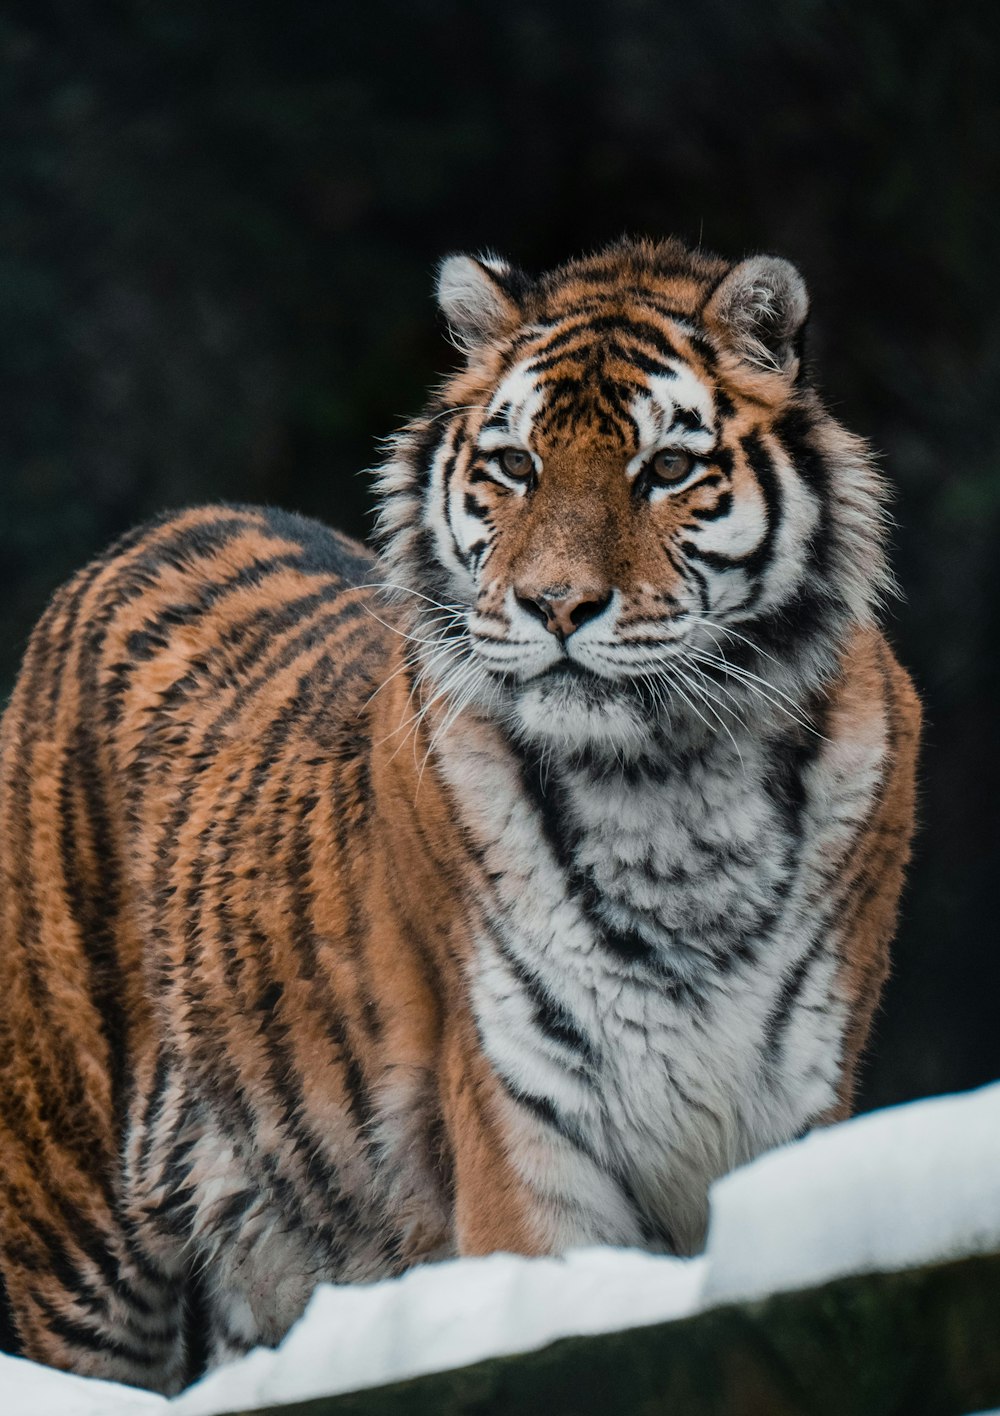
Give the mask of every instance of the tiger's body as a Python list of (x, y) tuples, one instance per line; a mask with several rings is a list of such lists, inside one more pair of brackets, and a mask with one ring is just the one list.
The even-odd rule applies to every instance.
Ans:
[(281, 1338), (318, 1282), (367, 1280), (453, 1253), (548, 1253), (595, 1241), (692, 1253), (702, 1239), (710, 1180), (764, 1149), (849, 1110), (855, 1068), (884, 976), (913, 819), (917, 700), (873, 619), (882, 571), (879, 487), (861, 446), (831, 420), (800, 375), (792, 345), (805, 305), (785, 263), (729, 265), (668, 245), (624, 245), (532, 284), (495, 263), (446, 262), (438, 294), (469, 357), (383, 468), (379, 556), (301, 517), (249, 508), (206, 508), (164, 518), (125, 538), (59, 592), (34, 633), (0, 736), (0, 1267), (18, 1349), (65, 1368), (172, 1391), (208, 1362)]

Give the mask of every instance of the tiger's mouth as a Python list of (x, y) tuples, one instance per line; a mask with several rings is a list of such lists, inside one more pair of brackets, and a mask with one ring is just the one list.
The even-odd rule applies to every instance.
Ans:
[(509, 701), (518, 737), (540, 744), (547, 743), (557, 750), (571, 753), (587, 750), (603, 753), (616, 762), (648, 751), (657, 720), (658, 705), (644, 684), (624, 676), (615, 678), (597, 672), (567, 656), (511, 686), (513, 691)]
[(499, 681), (513, 701), (521, 706), (534, 705), (534, 710), (553, 716), (552, 728), (568, 712), (603, 713), (616, 707), (630, 706), (647, 716), (655, 706), (655, 696), (650, 694), (641, 677), (629, 674), (627, 664), (620, 668), (609, 662), (607, 654), (599, 667), (581, 661), (564, 645), (556, 657), (537, 665), (487, 663), (483, 666), (493, 681)]
[(547, 667), (534, 676), (534, 682), (544, 681), (575, 680), (585, 681), (598, 679), (598, 675), (585, 666), (567, 657)]
[(541, 701), (556, 707), (572, 703), (584, 707), (596, 707), (606, 705), (609, 701), (630, 695), (629, 680), (599, 673), (567, 656), (521, 682), (520, 688), (524, 691), (533, 691)]

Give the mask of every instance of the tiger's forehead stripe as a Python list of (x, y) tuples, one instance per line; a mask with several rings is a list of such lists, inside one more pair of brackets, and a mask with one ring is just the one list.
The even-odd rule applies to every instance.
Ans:
[(617, 359), (643, 372), (664, 374), (684, 358), (667, 327), (658, 325), (647, 317), (636, 317), (623, 312), (599, 315), (557, 327), (555, 332), (541, 338), (530, 336), (514, 345), (516, 354), (529, 357), (532, 369), (540, 376), (576, 363), (586, 369)]
[(727, 269), (722, 261), (705, 261), (700, 275), (692, 275), (690, 253), (686, 252), (673, 270), (661, 257), (657, 262), (656, 276), (652, 278), (632, 268), (613, 262), (595, 263), (592, 273), (545, 286), (545, 304), (556, 314), (564, 315), (577, 308), (599, 306), (611, 299), (633, 298), (638, 303), (648, 303), (673, 316), (691, 317), (699, 312), (711, 287)]
[[(711, 400), (695, 374), (669, 324), (661, 324), (652, 310), (624, 307), (610, 310), (600, 306), (592, 315), (575, 309), (569, 321), (538, 323), (521, 332), (513, 342), (510, 356), (514, 361), (490, 397), (480, 430), (481, 446), (498, 445), (497, 439), (512, 435), (527, 447), (532, 435), (571, 435), (574, 426), (594, 422), (602, 435), (623, 446), (638, 446), (642, 437), (635, 415), (635, 396), (649, 390), (658, 393), (661, 406), (674, 408), (675, 421), (696, 431), (711, 421)], [(685, 407), (677, 396), (669, 403), (662, 392), (665, 381), (676, 381), (693, 392)]]

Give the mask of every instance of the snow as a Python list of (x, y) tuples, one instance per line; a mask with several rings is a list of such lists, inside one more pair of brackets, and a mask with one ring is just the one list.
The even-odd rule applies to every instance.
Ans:
[(917, 1102), (862, 1116), (771, 1152), (714, 1185), (712, 1193), (704, 1303), (713, 1304), (815, 1285), (848, 1273), (896, 1270), (1000, 1249), (1000, 1083), (974, 1092)]
[(153, 1416), (172, 1416), (169, 1403), (160, 1397), (116, 1384), (73, 1376), (17, 1358), (0, 1355), (0, 1406), (5, 1416)]
[(573, 1252), (564, 1259), (526, 1260), (505, 1254), (443, 1263), (366, 1287), (323, 1288), (315, 1294), (304, 1317), (277, 1352), (245, 1373), (240, 1365), (210, 1375), (174, 1403), (179, 1416), (202, 1416), (237, 1407), (346, 1391), (464, 1365), (491, 1356), (534, 1349), (562, 1336), (629, 1327), (685, 1316), (697, 1308), (703, 1262), (661, 1258), (633, 1251), (592, 1249)]
[(561, 1259), (525, 1259), (509, 1255), (450, 1261), (372, 1285), (321, 1288), (279, 1350), (258, 1352), (208, 1376), (172, 1402), (133, 1389), (70, 1376), (0, 1355), (0, 1405), (7, 1416), (199, 1416), (353, 1390), (542, 1346), (561, 1336), (599, 1332), (673, 1320), (728, 1301), (811, 1286), (846, 1273), (905, 1268), (979, 1252), (1000, 1251), (1000, 1088), (999, 1084), (968, 1094), (915, 1103), (858, 1118), (776, 1150), (714, 1185), (706, 1255), (688, 1261), (613, 1249), (578, 1250)]
[(0, 1357), (0, 1392), (4, 1416), (60, 1416), (204, 1416), (278, 1402), (339, 1393), (468, 1364), (487, 1357), (535, 1349), (561, 1337), (671, 1320), (697, 1310), (705, 1261), (658, 1257), (635, 1251), (596, 1248), (576, 1251), (565, 1257), (529, 1260), (507, 1254), (451, 1261), (410, 1271), (399, 1279), (349, 1287), (326, 1286), (316, 1291), (305, 1314), (277, 1351), (257, 1350), (244, 1359), (212, 1373), (172, 1402), (125, 1387), (69, 1376), (17, 1359)]

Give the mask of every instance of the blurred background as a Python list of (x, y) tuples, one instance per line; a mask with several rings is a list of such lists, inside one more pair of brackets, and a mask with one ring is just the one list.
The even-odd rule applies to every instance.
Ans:
[(105, 0), (0, 0), (0, 702), (7, 696), (28, 632), (55, 586), (110, 538), (159, 508), (215, 498), (273, 501), (366, 533), (377, 441), (419, 409), (428, 384), (455, 360), (429, 299), (435, 261), (449, 250), (493, 248), (535, 271), (623, 233), (677, 234), (732, 257), (767, 249), (798, 262), (814, 295), (810, 351), (818, 380), (839, 418), (874, 441), (896, 490), (895, 564), (907, 598), (892, 610), (890, 633), (926, 700), (921, 829), (888, 989), (863, 1082), (865, 1107), (973, 1085), (1000, 1075), (1000, 830), (1000, 575), (1000, 436), (999, 7), (989, 3), (883, 0), (847, 7), (824, 0), (508, 0), (503, 4), (370, 0)]

